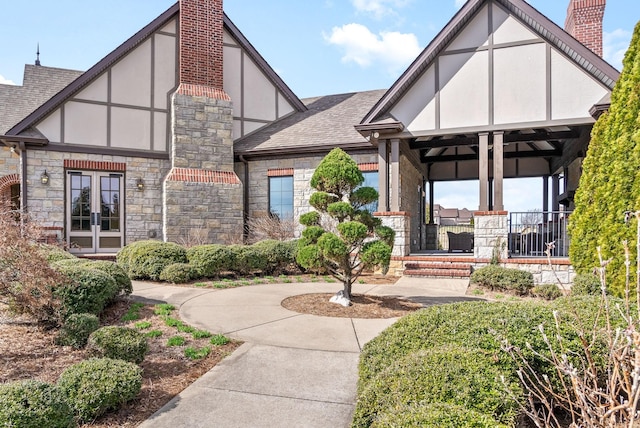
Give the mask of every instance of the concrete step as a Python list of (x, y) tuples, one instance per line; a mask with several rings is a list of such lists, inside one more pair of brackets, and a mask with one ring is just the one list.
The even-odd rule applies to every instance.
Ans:
[(452, 262), (444, 261), (422, 261), (420, 262), (405, 262), (405, 269), (413, 270), (428, 269), (441, 269), (464, 270), (471, 270), (471, 264), (462, 262), (450, 261)]
[(469, 278), (471, 274), (471, 270), (457, 269), (444, 269), (432, 268), (430, 269), (405, 269), (403, 274), (407, 276), (417, 277), (436, 278)]

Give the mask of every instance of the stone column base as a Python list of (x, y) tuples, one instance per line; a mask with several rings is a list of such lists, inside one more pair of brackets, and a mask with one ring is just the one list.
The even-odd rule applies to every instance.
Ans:
[(496, 255), (500, 260), (508, 258), (508, 226), (507, 211), (478, 211), (474, 213), (474, 255), (476, 259), (491, 259)]
[(407, 212), (376, 212), (372, 215), (381, 219), (384, 226), (391, 227), (395, 232), (395, 240), (392, 252), (392, 256), (405, 256), (410, 254), (410, 214)]

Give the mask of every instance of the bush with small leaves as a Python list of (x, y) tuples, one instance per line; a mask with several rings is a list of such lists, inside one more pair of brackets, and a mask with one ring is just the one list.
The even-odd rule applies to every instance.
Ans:
[(55, 341), (60, 345), (65, 346), (71, 346), (75, 348), (81, 348), (85, 346), (90, 335), (99, 328), (99, 320), (96, 315), (87, 313), (83, 313), (79, 314), (71, 314), (65, 321)]
[(215, 244), (201, 245), (192, 247), (187, 250), (187, 257), (189, 264), (198, 269), (201, 277), (208, 278), (217, 277), (221, 272), (232, 270), (233, 259), (233, 255), (231, 251), (227, 246)]
[(228, 247), (233, 255), (233, 262), (231, 270), (236, 273), (242, 275), (247, 275), (256, 271), (263, 271), (267, 265), (267, 261), (262, 252), (258, 249), (252, 246), (244, 245), (232, 245)]
[(596, 275), (590, 274), (579, 274), (575, 276), (571, 289), (571, 295), (600, 295), (602, 291), (601, 290), (601, 285), (600, 281)]
[(415, 352), (395, 361), (372, 379), (359, 395), (354, 415), (352, 427), (368, 427), (376, 419), (376, 414), (414, 403), (428, 404), (439, 403), (448, 403), (491, 416), (501, 423), (511, 425), (515, 422), (518, 404), (504, 389), (501, 379), (504, 377), (516, 396), (521, 396), (522, 392), (517, 377), (497, 364), (493, 359), (493, 355), (478, 348), (465, 348), (454, 345), (447, 345)]
[(117, 263), (121, 265), (131, 279), (142, 279), (159, 280), (161, 274), (165, 267), (175, 263), (187, 263), (186, 250), (181, 246), (174, 243), (151, 240), (135, 242), (126, 246), (117, 253)]
[(200, 277), (200, 271), (195, 267), (189, 264), (185, 263), (175, 263), (165, 267), (161, 273), (159, 278), (160, 280), (170, 282), (176, 284), (180, 284), (189, 282)]
[(106, 273), (112, 276), (118, 287), (118, 294), (128, 295), (132, 293), (132, 283), (125, 270), (119, 265), (111, 261), (103, 260), (99, 260), (91, 262), (90, 267)]
[(89, 337), (87, 345), (87, 349), (90, 354), (97, 357), (102, 357), (122, 360), (139, 364), (143, 361), (145, 356), (148, 351), (148, 345), (145, 335), (135, 329), (117, 326), (105, 326), (92, 333)]
[(285, 272), (289, 266), (294, 265), (297, 251), (297, 241), (264, 240), (251, 245), (260, 252), (266, 263), (262, 271), (265, 274), (271, 275)]
[(559, 287), (555, 284), (539, 284), (541, 285), (534, 286), (531, 292), (533, 296), (547, 300), (554, 300), (563, 296), (563, 294)]
[(38, 244), (38, 250), (41, 255), (45, 257), (48, 262), (51, 263), (61, 260), (69, 260), (67, 259), (76, 260), (81, 260), (72, 254), (59, 247), (59, 246), (47, 244)]
[(43, 427), (58, 428), (70, 428), (76, 426), (73, 412), (64, 395), (58, 387), (38, 380), (23, 380), (4, 384), (0, 384), (0, 426), (7, 427), (39, 428)]
[(378, 413), (370, 428), (400, 428), (411, 427), (434, 428), (508, 428), (508, 425), (498, 423), (493, 417), (467, 408), (462, 406), (443, 403), (432, 403), (434, 404), (418, 405), (418, 404), (403, 406)]
[(66, 316), (76, 313), (88, 313), (99, 315), (103, 310), (108, 302), (110, 301), (117, 295), (119, 288), (112, 276), (102, 271), (91, 268), (91, 264), (81, 264), (74, 266), (59, 266), (54, 268), (68, 278), (53, 291), (60, 299), (61, 297), (63, 310)]
[(135, 364), (121, 360), (106, 358), (92, 358), (70, 366), (61, 374), (57, 384), (73, 410), (80, 423), (91, 421), (108, 411), (114, 409), (136, 397), (140, 391), (142, 383), (142, 369)]
[(509, 269), (494, 265), (488, 265), (473, 272), (471, 276), (471, 281), (483, 287), (489, 288), (490, 290), (509, 291), (514, 291), (521, 295), (527, 295), (534, 285), (533, 276), (530, 272), (523, 271), (515, 269)]

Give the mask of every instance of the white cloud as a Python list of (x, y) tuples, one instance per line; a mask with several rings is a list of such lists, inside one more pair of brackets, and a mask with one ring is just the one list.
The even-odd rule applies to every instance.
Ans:
[(411, 0), (351, 0), (353, 5), (357, 12), (370, 14), (377, 19), (381, 19), (386, 16), (391, 15), (397, 15), (395, 8), (401, 8), (408, 4)]
[(338, 27), (334, 27), (330, 35), (324, 35), (326, 41), (341, 48), (345, 52), (341, 60), (346, 63), (353, 62), (364, 68), (368, 67), (376, 63), (380, 64), (391, 74), (396, 74), (414, 60), (421, 50), (416, 36), (412, 33), (386, 32), (381, 32), (377, 35), (371, 32), (366, 26), (356, 23), (352, 23)]
[(16, 83), (11, 80), (4, 78), (1, 74), (0, 76), (0, 84), (12, 85), (16, 85)]
[(455, 4), (456, 8), (460, 8), (465, 4), (467, 0), (455, 0)]
[(611, 32), (603, 32), (603, 56), (606, 61), (619, 70), (622, 70), (622, 63), (625, 53), (629, 46), (632, 34), (631, 32), (623, 29), (617, 29)]

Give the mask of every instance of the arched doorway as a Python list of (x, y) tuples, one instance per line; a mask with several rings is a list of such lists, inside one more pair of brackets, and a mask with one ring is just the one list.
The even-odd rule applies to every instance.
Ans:
[(20, 195), (21, 191), (20, 182), (20, 178), (18, 174), (11, 174), (1, 177), (0, 178), (0, 200), (4, 202), (8, 202), (10, 205), (12, 210), (19, 210), (21, 207), (21, 200)]

